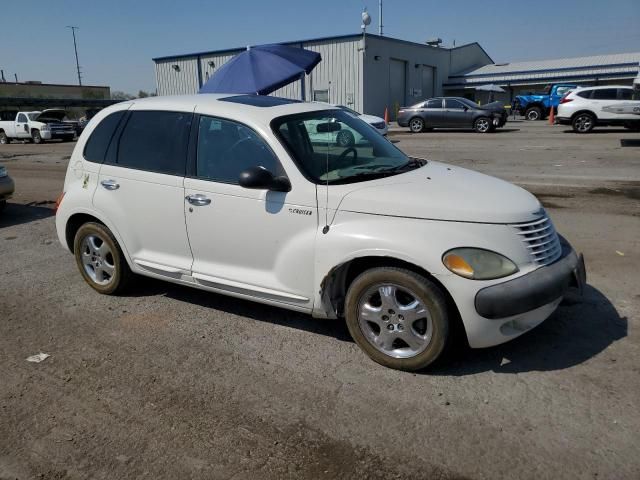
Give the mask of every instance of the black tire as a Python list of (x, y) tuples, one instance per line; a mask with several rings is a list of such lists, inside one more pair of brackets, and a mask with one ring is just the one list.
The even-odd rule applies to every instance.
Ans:
[[(449, 338), (449, 322), (445, 297), (440, 288), (428, 279), (411, 271), (394, 267), (378, 267), (363, 272), (349, 286), (345, 303), (345, 315), (348, 328), (352, 337), (358, 345), (371, 359), (384, 366), (395, 369), (409, 371), (421, 370), (436, 361), (443, 352)], [(361, 305), (371, 291), (387, 285), (395, 285), (401, 293), (404, 289), (425, 307), (430, 317), (430, 334), (429, 340), (424, 349), (412, 356), (404, 358), (398, 358), (384, 352), (375, 345), (370, 332), (365, 333), (360, 323), (360, 311)], [(403, 333), (410, 328), (413, 332), (415, 323), (424, 322), (426, 330), (429, 320), (419, 319), (400, 330), (399, 326), (404, 320), (400, 314), (401, 308), (397, 314), (389, 310), (388, 324), (395, 325), (396, 330), (385, 329), (384, 336), (388, 339), (398, 334), (397, 339), (393, 339), (391, 345), (401, 346)], [(366, 330), (368, 322), (363, 320)], [(379, 337), (384, 333), (380, 328)], [(379, 308), (384, 308), (382, 302)]]
[(44, 143), (44, 141), (41, 136), (39, 130), (35, 130), (34, 128), (31, 133), (31, 137), (34, 144), (39, 144)]
[(10, 143), (10, 139), (9, 138), (6, 134), (5, 132), (0, 132), (0, 144), (8, 144)]
[(420, 133), (425, 131), (425, 124), (423, 119), (419, 117), (413, 117), (409, 122), (408, 124), (409, 128), (412, 133)]
[(588, 112), (582, 112), (575, 115), (572, 120), (572, 128), (575, 133), (583, 134), (591, 132), (595, 126), (596, 120), (595, 116)]
[(2, 200), (1, 202), (0, 200), (0, 213), (6, 208), (6, 204), (7, 204), (6, 200)]
[(346, 148), (351, 147), (355, 144), (355, 138), (352, 132), (346, 130), (342, 130), (338, 132), (336, 138), (336, 142), (338, 146)]
[(533, 121), (542, 120), (543, 116), (541, 108), (537, 107), (538, 106), (534, 106), (527, 108), (525, 111), (524, 116), (526, 120)]
[[(126, 290), (127, 286), (133, 275), (121, 249), (111, 231), (105, 226), (99, 223), (89, 222), (81, 226), (76, 233), (74, 240), (74, 254), (77, 265), (83, 278), (93, 289), (102, 294), (111, 295), (121, 293)], [(101, 284), (90, 274), (92, 267), (86, 268), (83, 253), (87, 253), (85, 241), (91, 237), (95, 237), (108, 246), (109, 253), (105, 255), (103, 260), (106, 265), (113, 269), (113, 273), (105, 283)], [(94, 267), (93, 269), (94, 275), (98, 270)], [(102, 248), (102, 243), (97, 246)], [(94, 254), (90, 253), (89, 258)]]
[(478, 133), (491, 133), (493, 125), (491, 118), (482, 116), (477, 118), (474, 122), (473, 126), (474, 130)]

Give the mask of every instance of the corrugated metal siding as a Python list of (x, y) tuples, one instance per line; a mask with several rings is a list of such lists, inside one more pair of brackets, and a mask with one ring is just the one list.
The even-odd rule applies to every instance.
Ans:
[[(337, 39), (306, 44), (302, 43), (301, 47), (320, 53), (323, 60), (305, 80), (306, 95), (308, 100), (313, 100), (313, 90), (329, 90), (329, 102), (343, 104), (360, 111), (362, 107), (362, 95), (361, 90), (362, 76), (359, 46), (360, 40)], [(156, 61), (156, 78), (158, 95), (192, 94), (198, 91), (198, 78), (197, 57), (187, 58), (165, 59)], [(216, 54), (205, 54), (199, 58), (202, 84), (224, 64), (244, 49)], [(301, 99), (301, 83), (297, 81), (276, 91), (272, 95), (296, 99)], [(171, 66), (175, 64), (179, 65), (181, 71), (177, 72)], [(213, 68), (208, 64), (213, 61)]]
[[(157, 91), (158, 95), (169, 95), (190, 94), (197, 93), (198, 89), (197, 66), (196, 56), (192, 58), (184, 58), (173, 60), (164, 60), (156, 63), (156, 73)], [(174, 70), (173, 65), (179, 65), (179, 71)]]

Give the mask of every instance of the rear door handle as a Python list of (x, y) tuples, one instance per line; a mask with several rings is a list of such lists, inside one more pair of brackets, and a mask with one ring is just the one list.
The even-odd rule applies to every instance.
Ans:
[(103, 180), (100, 182), (103, 187), (108, 190), (115, 190), (119, 189), (120, 185), (114, 180), (108, 179), (107, 180)]
[(185, 197), (188, 202), (193, 205), (198, 206), (203, 206), (208, 205), (211, 203), (211, 199), (202, 194), (192, 194), (194, 195), (189, 195)]

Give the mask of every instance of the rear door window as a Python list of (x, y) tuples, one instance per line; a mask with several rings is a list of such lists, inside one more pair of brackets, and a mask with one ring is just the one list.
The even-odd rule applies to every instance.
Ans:
[(592, 99), (601, 100), (613, 100), (617, 99), (617, 89), (613, 88), (608, 88), (606, 89), (599, 89), (593, 90)]
[(426, 107), (424, 108), (433, 109), (442, 109), (443, 107), (443, 100), (441, 99), (431, 99), (426, 102)]
[(95, 127), (86, 143), (83, 154), (85, 159), (92, 162), (102, 163), (105, 159), (106, 152), (115, 131), (119, 123), (127, 110), (122, 110), (108, 115)]
[(192, 116), (192, 112), (154, 111), (132, 111), (121, 135), (118, 146), (116, 164), (123, 167), (180, 176), (185, 176), (188, 140)]

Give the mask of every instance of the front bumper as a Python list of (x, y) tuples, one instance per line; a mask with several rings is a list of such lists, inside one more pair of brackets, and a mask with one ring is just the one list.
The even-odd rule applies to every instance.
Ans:
[(556, 309), (569, 289), (573, 287), (582, 290), (586, 281), (586, 272), (582, 255), (578, 255), (564, 239), (560, 237), (563, 251), (561, 257), (551, 265), (540, 267), (516, 278), (463, 292), (467, 287), (473, 287), (470, 279), (464, 282), (453, 279), (457, 284), (448, 286), (457, 305), (465, 328), (469, 345), (473, 348), (483, 348), (498, 345), (514, 339), (535, 327), (547, 319)]
[(0, 178), (0, 201), (4, 201), (11, 197), (14, 191), (15, 187), (13, 180), (9, 176)]
[(518, 315), (546, 305), (563, 296), (570, 287), (577, 287), (581, 292), (586, 282), (586, 271), (583, 256), (577, 254), (568, 243), (564, 242), (562, 255), (559, 260), (550, 265), (542, 267), (528, 274), (509, 281), (481, 289), (476, 295), (475, 300), (476, 311), (483, 317), (494, 320)]

